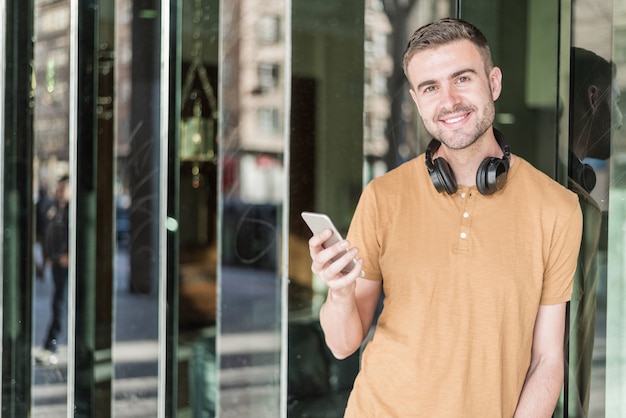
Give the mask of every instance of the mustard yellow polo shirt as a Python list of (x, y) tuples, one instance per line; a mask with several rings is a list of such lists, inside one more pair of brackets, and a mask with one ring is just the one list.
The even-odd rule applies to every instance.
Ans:
[(348, 240), (361, 251), (366, 280), (382, 280), (385, 300), (373, 339), (364, 350), (361, 369), (349, 400), (346, 417), (511, 417), (516, 407), (530, 362), (534, 322), (540, 304), (558, 304), (569, 300), (580, 244), (582, 218), (577, 196), (517, 156), (504, 189), (490, 196), (481, 195), (475, 187), (462, 187), (453, 195), (437, 192), (431, 182), (421, 155), (370, 183), (363, 191), (348, 234)]

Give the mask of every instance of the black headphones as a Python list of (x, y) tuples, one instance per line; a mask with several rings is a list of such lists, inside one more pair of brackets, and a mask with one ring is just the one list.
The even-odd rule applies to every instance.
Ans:
[(570, 177), (588, 193), (590, 193), (594, 188), (596, 184), (596, 175), (594, 170), (591, 165), (583, 163), (575, 154), (570, 151), (569, 156), (568, 173)]
[[(476, 185), (479, 192), (484, 195), (490, 195), (503, 188), (506, 181), (509, 168), (510, 148), (505, 139), (503, 134), (494, 128), (493, 130), (496, 139), (503, 152), (503, 158), (489, 157), (485, 158), (481, 163), (477, 171), (476, 178)], [(447, 161), (441, 157), (437, 158), (433, 161), (432, 157), (441, 145), (440, 141), (432, 139), (425, 152), (425, 164), (433, 184), (438, 192), (446, 192), (451, 195), (457, 191), (457, 186), (455, 176)]]

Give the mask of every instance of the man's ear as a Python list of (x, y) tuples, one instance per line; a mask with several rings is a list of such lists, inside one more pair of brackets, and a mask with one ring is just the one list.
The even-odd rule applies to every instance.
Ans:
[(493, 67), (489, 74), (489, 82), (491, 90), (492, 97), (494, 101), (498, 99), (502, 89), (502, 73), (499, 67)]
[(596, 85), (592, 84), (588, 86), (587, 91), (587, 95), (588, 103), (592, 110), (593, 111), (595, 112), (599, 105), (599, 101), (601, 100), (600, 96), (600, 92)]

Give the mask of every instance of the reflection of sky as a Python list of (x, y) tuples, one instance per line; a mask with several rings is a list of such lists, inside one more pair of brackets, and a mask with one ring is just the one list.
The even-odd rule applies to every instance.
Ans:
[(582, 162), (589, 165), (595, 170), (604, 170), (606, 169), (608, 165), (606, 160), (603, 160), (591, 158), (585, 158)]

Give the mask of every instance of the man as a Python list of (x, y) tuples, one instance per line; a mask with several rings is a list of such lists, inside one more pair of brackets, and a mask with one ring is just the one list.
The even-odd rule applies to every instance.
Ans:
[(568, 171), (568, 187), (578, 195), (584, 219), (583, 235), (574, 282), (574, 286), (570, 308), (570, 323), (568, 346), (569, 384), (568, 403), (559, 404), (559, 416), (563, 416), (567, 405), (567, 415), (572, 417), (587, 416), (589, 410), (592, 358), (594, 342), (598, 285), (600, 280), (599, 262), (597, 252), (599, 248), (606, 247), (606, 242), (601, 239), (603, 212), (597, 201), (592, 197), (591, 193), (596, 185), (596, 174), (592, 166), (583, 162), (588, 158), (603, 161), (610, 157), (611, 137), (614, 129), (620, 129), (622, 124), (622, 115), (618, 105), (620, 91), (615, 78), (615, 65), (591, 51), (576, 47), (571, 50), (572, 69), (571, 86), (573, 103), (571, 110), (572, 123), (570, 133)]
[[(482, 33), (469, 23), (456, 19), (443, 19), (416, 30), (407, 47), (403, 64), (410, 86), (410, 92), (426, 127), (434, 138), (425, 154), (372, 181), (363, 191), (346, 240), (323, 250), (322, 244), (330, 237), (330, 230), (314, 236), (309, 242), (313, 271), (328, 285), (328, 295), (319, 315), (328, 346), (339, 359), (357, 351), (370, 328), (378, 300), (384, 292), (384, 303), (373, 338), (364, 349), (361, 368), (348, 403), (345, 417), (550, 417), (563, 384), (563, 347), (565, 304), (570, 298), (581, 233), (581, 215), (576, 196), (520, 158), (510, 153), (503, 135), (493, 129), (494, 103), (502, 88), (502, 73), (491, 61), (490, 50)], [(345, 275), (339, 272), (354, 257), (360, 257), (355, 268)], [(347, 249), (347, 253), (334, 262), (333, 258)]]
[(59, 362), (57, 355), (59, 340), (65, 323), (67, 304), (68, 260), (68, 232), (69, 202), (71, 195), (68, 176), (62, 176), (57, 182), (55, 194), (55, 202), (48, 211), (49, 220), (45, 240), (45, 248), (47, 256), (51, 261), (51, 266), (54, 288), (52, 302), (52, 315), (42, 349), (36, 356), (37, 363), (44, 365), (55, 365)]
[(35, 207), (36, 216), (35, 217), (35, 228), (36, 232), (35, 241), (35, 266), (36, 278), (43, 281), (45, 274), (46, 261), (47, 257), (45, 253), (45, 237), (48, 221), (48, 212), (52, 204), (52, 199), (49, 198), (47, 188), (47, 187), (41, 184), (39, 190)]
[[(579, 160), (590, 158), (601, 160), (607, 160), (610, 156), (612, 128), (620, 130), (622, 123), (622, 116), (618, 103), (621, 95), (619, 86), (615, 78), (615, 64), (610, 62), (591, 51), (582, 48), (574, 47), (571, 52), (572, 56), (572, 94), (573, 98), (572, 115), (572, 128), (570, 134), (570, 149), (572, 156)], [(588, 193), (595, 187), (595, 180), (588, 183), (585, 175), (581, 175), (578, 164), (573, 164), (570, 170), (570, 177)], [(596, 177), (589, 173), (588, 177)]]

